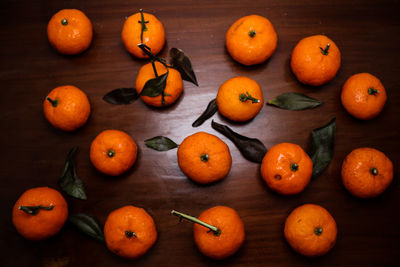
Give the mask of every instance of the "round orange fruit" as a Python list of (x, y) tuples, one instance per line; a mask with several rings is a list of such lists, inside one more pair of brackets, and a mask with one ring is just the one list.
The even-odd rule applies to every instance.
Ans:
[(322, 35), (314, 35), (301, 39), (292, 52), (291, 61), (291, 68), (296, 77), (301, 83), (314, 86), (320, 86), (330, 81), (336, 76), (341, 64), (341, 54), (336, 44), (326, 36)]
[(364, 147), (353, 150), (350, 154), (347, 155), (343, 163), (341, 172), (343, 184), (348, 191), (353, 195), (360, 198), (368, 198), (375, 197), (383, 193), (393, 180), (393, 165), (390, 159), (385, 154), (378, 150), (371, 148)]
[(276, 145), (275, 145), (268, 150), (262, 161), (261, 170), (261, 174), (264, 181), (265, 181), (269, 188), (278, 193), (286, 195), (298, 194), (298, 193), (302, 192), (309, 183), (313, 172), (313, 164), (310, 158), (298, 144), (286, 143), (281, 143)]
[(183, 142), (179, 145), (177, 153), (178, 165), (184, 174), (197, 183), (206, 184), (218, 181), (224, 179), (229, 173), (231, 168), (232, 160), (229, 148), (221, 139), (216, 136), (203, 132), (199, 132), (185, 138)]
[(272, 56), (276, 49), (278, 39), (277, 34), (271, 22), (267, 18), (257, 15), (250, 15), (241, 18), (234, 22), (228, 30), (226, 34), (226, 48), (233, 59), (242, 64), (247, 65), (253, 65), (261, 63), (265, 61)]
[(105, 174), (112, 176), (117, 176), (122, 174), (129, 170), (132, 167), (136, 160), (137, 154), (137, 146), (133, 139), (125, 132), (118, 130), (105, 130), (98, 135), (92, 142), (90, 149), (90, 160), (97, 170)]
[(83, 126), (87, 121), (91, 111), (90, 103), (85, 93), (75, 86), (69, 85), (64, 86), (60, 86), (53, 89), (46, 97), (43, 103), (43, 109), (45, 117), (55, 128), (66, 131), (73, 131)]
[(56, 190), (46, 187), (36, 187), (38, 188), (33, 188), (26, 191), (21, 195), (15, 204), (12, 211), (12, 221), (16, 229), (24, 238), (32, 240), (43, 240), (55, 235), (61, 230), (68, 216), (68, 206), (63, 196)]
[(194, 241), (201, 252), (208, 257), (216, 259), (225, 259), (237, 252), (244, 242), (245, 238), (245, 232), (244, 225), (238, 213), (232, 208), (224, 206), (216, 206), (201, 213), (198, 219), (213, 226), (217, 227), (218, 231), (216, 234), (207, 228), (201, 225), (195, 223), (193, 228), (194, 234)]
[(247, 77), (233, 77), (222, 84), (219, 89), (216, 99), (218, 110), (221, 114), (232, 121), (241, 122), (247, 121), (255, 117), (259, 113), (262, 108), (264, 103), (263, 94), (261, 88), (257, 82)]
[(356, 118), (364, 120), (371, 119), (379, 115), (383, 108), (386, 102), (387, 97), (385, 89), (380, 80), (376, 77), (368, 73), (361, 73), (350, 76), (343, 86), (341, 94), (341, 100), (342, 104), (346, 111)]
[(163, 25), (155, 16), (151, 14), (145, 13), (141, 9), (141, 12), (136, 13), (127, 18), (123, 26), (122, 33), (122, 40), (128, 52), (132, 54), (138, 58), (149, 58), (138, 46), (138, 44), (142, 43), (150, 47), (151, 51), (154, 55), (158, 54), (162, 49), (165, 43), (165, 31)]
[(63, 9), (53, 15), (48, 24), (47, 29), (47, 34), (50, 44), (60, 53), (68, 55), (75, 55), (83, 52), (90, 46), (93, 34), (92, 24), (88, 17), (81, 11), (76, 9)]
[[(172, 68), (168, 68), (169, 73), (166, 82), (166, 86), (164, 92), (164, 103), (162, 94), (154, 97), (147, 96), (141, 95), (141, 99), (147, 104), (151, 106), (158, 107), (163, 107), (168, 106), (174, 103), (179, 97), (182, 93), (183, 89), (183, 83), (181, 75), (178, 71)], [(152, 64), (148, 63), (140, 69), (136, 79), (136, 89), (137, 93), (141, 93), (147, 81), (151, 79), (156, 78)], [(158, 62), (155, 62), (155, 65), (158, 76), (164, 75), (167, 71), (167, 68), (162, 64)]]
[(104, 236), (108, 249), (119, 256), (130, 259), (135, 259), (145, 254), (155, 243), (157, 239), (157, 231), (155, 223), (153, 219), (144, 209), (132, 206), (133, 205), (127, 205), (111, 212), (107, 217), (104, 228)]

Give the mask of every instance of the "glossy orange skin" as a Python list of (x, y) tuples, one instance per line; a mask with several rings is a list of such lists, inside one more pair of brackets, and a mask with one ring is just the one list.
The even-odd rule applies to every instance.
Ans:
[[(343, 106), (349, 114), (359, 119), (365, 120), (374, 118), (378, 116), (382, 110), (386, 102), (387, 98), (386, 90), (380, 80), (376, 77), (368, 73), (361, 73), (350, 76), (343, 86), (341, 94), (341, 101)], [(373, 88), (379, 91), (379, 92), (373, 94), (369, 94), (369, 88)]]
[[(339, 49), (333, 41), (324, 35), (314, 35), (301, 39), (292, 52), (291, 61), (291, 68), (296, 77), (301, 83), (314, 86), (320, 86), (332, 80), (336, 76), (341, 64), (341, 54)], [(323, 55), (320, 48), (325, 49), (328, 43), (330, 44), (327, 55)]]
[[(324, 208), (318, 205), (312, 204), (305, 204), (298, 207), (292, 211), (286, 220), (284, 230), (284, 235), (288, 243), (296, 252), (309, 257), (314, 257), (323, 255), (330, 251), (335, 245), (338, 232), (336, 222), (329, 212)], [(322, 228), (322, 232), (319, 236), (314, 232), (316, 228)]]
[[(155, 223), (153, 219), (144, 209), (128, 205), (111, 212), (107, 218), (104, 227), (104, 236), (108, 249), (119, 256), (130, 259), (135, 259), (140, 257), (146, 253), (155, 243), (157, 239), (157, 231)], [(135, 232), (136, 236), (127, 237), (125, 231)]]
[[(267, 18), (257, 15), (250, 15), (238, 19), (228, 30), (225, 37), (226, 41), (226, 48), (233, 59), (240, 63), (248, 66), (262, 63), (272, 56), (276, 49), (278, 40), (277, 34), (271, 22)], [(252, 38), (249, 34), (250, 31), (256, 31), (255, 35)]]
[[(183, 91), (183, 83), (181, 75), (176, 69), (169, 68), (169, 73), (167, 79), (165, 91), (164, 91), (167, 95), (164, 97), (165, 101), (164, 107), (173, 104), (179, 97)], [(140, 69), (136, 79), (136, 90), (139, 94), (142, 90), (147, 81), (156, 77), (151, 63), (148, 63)], [(141, 99), (147, 104), (156, 107), (163, 107), (162, 103), (162, 99), (161, 95), (155, 97), (141, 96)], [(155, 62), (158, 77), (167, 72), (167, 68), (162, 64), (158, 62)]]
[[(12, 211), (12, 221), (17, 231), (25, 238), (31, 240), (43, 240), (55, 235), (61, 230), (68, 216), (68, 207), (67, 203), (61, 194), (56, 190), (46, 187), (36, 187), (38, 188), (33, 188), (26, 191), (21, 195), (15, 204)], [(40, 205), (45, 207), (54, 206), (52, 210), (46, 210), (40, 209), (36, 215), (32, 215), (18, 209), (19, 206), (41, 206)]]
[[(261, 174), (264, 181), (265, 181), (269, 188), (278, 193), (285, 195), (291, 195), (301, 193), (309, 183), (312, 175), (313, 167), (312, 161), (302, 148), (296, 144), (288, 143), (280, 143), (270, 148), (263, 159), (261, 167)], [(290, 166), (295, 162), (298, 166), (297, 171), (293, 171)]]
[[(90, 150), (90, 160), (97, 170), (105, 174), (112, 176), (117, 176), (123, 174), (131, 168), (135, 162), (137, 157), (137, 146), (133, 139), (125, 132), (117, 130), (105, 130), (98, 135), (92, 142)], [(108, 154), (110, 150), (114, 151), (114, 154), (111, 158)]]
[(205, 211), (197, 218), (202, 221), (218, 228), (222, 233), (218, 236), (217, 236), (207, 228), (195, 223), (193, 228), (194, 240), (198, 248), (205, 256), (219, 260), (227, 258), (237, 252), (244, 242), (245, 238), (245, 232), (244, 225), (238, 213), (232, 208), (224, 206), (216, 206)]
[[(264, 104), (263, 94), (261, 88), (257, 82), (247, 77), (233, 77), (223, 83), (220, 87), (216, 98), (216, 102), (218, 107), (218, 111), (225, 117), (233, 121), (242, 122), (247, 121), (255, 117), (259, 113), (262, 108)], [(250, 100), (243, 102), (239, 99), (239, 95), (243, 93), (247, 95), (247, 92), (253, 97), (261, 101), (254, 103)]]
[(45, 98), (43, 105), (44, 116), (54, 127), (64, 131), (73, 131), (83, 126), (87, 121), (91, 111), (91, 107), (87, 95), (77, 87), (70, 85), (55, 87), (47, 96), (49, 98), (53, 100), (57, 100), (58, 102), (57, 106), (55, 107)]
[[(141, 38), (141, 32), (142, 27), (140, 22), (141, 20), (141, 16), (140, 12), (134, 14), (127, 18), (123, 26), (121, 37), (127, 51), (133, 55), (138, 58), (149, 58), (137, 45), (142, 43)], [(150, 47), (153, 54), (156, 55), (161, 51), (164, 46), (165, 42), (165, 32), (163, 24), (157, 19), (154, 15), (143, 12), (144, 18), (149, 23), (146, 23), (147, 31), (143, 31), (143, 43)]]
[[(177, 154), (178, 164), (183, 173), (197, 183), (206, 184), (218, 181), (224, 179), (229, 174), (232, 164), (232, 160), (229, 148), (221, 139), (216, 136), (203, 132), (199, 132), (185, 138), (178, 148)], [(208, 154), (209, 158), (207, 162), (202, 161), (201, 156), (203, 154)]]
[[(74, 55), (79, 54), (86, 50), (90, 46), (92, 39), (93, 33), (93, 29), (92, 24), (88, 17), (81, 11), (76, 9), (63, 9), (53, 15), (48, 24), (47, 29), (47, 33), (50, 44), (59, 52), (63, 54), (70, 55)], [(60, 22), (65, 19), (68, 21), (68, 25), (64, 25)]]
[[(390, 159), (385, 154), (378, 150), (371, 148), (364, 147), (353, 150), (350, 154), (347, 155), (342, 165), (341, 176), (342, 174), (342, 181), (346, 189), (353, 195), (360, 198), (370, 198), (375, 197), (383, 193), (393, 180), (393, 165)], [(371, 168), (375, 168), (379, 171), (377, 175), (374, 175), (370, 172)]]

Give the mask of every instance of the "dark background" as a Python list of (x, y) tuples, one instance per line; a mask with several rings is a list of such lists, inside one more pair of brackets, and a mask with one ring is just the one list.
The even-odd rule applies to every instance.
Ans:
[[(0, 12), (0, 117), (1, 127), (0, 194), (2, 215), (0, 220), (1, 266), (37, 266), (51, 264), (77, 266), (124, 266), (135, 264), (150, 266), (253, 265), (302, 265), (379, 266), (398, 265), (400, 248), (399, 175), (400, 145), (399, 140), (400, 83), (399, 79), (400, 39), (399, 1), (214, 1), (171, 0), (167, 1), (98, 1), (2, 1)], [(260, 83), (266, 100), (288, 91), (302, 92), (325, 102), (318, 109), (294, 112), (265, 106), (254, 120), (243, 124), (234, 124), (216, 114), (213, 119), (228, 125), (241, 134), (258, 138), (268, 147), (281, 142), (293, 142), (307, 149), (311, 131), (336, 117), (337, 128), (334, 158), (327, 169), (299, 195), (290, 197), (278, 195), (269, 190), (259, 176), (260, 165), (245, 160), (233, 144), (210, 127), (211, 119), (198, 128), (192, 128), (191, 124), (215, 96), (220, 84), (234, 76), (247, 76)], [(76, 145), (80, 148), (77, 157), (77, 172), (87, 187), (88, 201), (82, 201), (66, 196), (70, 213), (83, 212), (93, 215), (103, 224), (109, 212), (127, 204), (144, 207), (155, 219), (159, 234), (158, 243), (143, 257), (135, 261), (124, 260), (108, 251), (105, 246), (86, 237), (67, 224), (57, 236), (43, 242), (31, 242), (21, 238), (11, 224), (11, 208), (22, 192), (32, 187), (47, 186), (59, 189), (57, 182), (69, 150)], [(124, 49), (120, 35), (125, 17), (137, 12), (139, 8), (156, 15), (165, 26), (167, 43), (160, 56), (167, 57), (170, 47), (182, 48), (190, 56), (200, 87), (184, 82), (184, 93), (173, 107), (158, 110), (148, 107), (140, 100), (128, 106), (113, 106), (101, 100), (104, 93), (119, 87), (133, 87), (137, 72), (147, 61), (134, 59)], [(187, 179), (177, 165), (176, 150), (157, 152), (144, 147), (143, 140), (158, 135), (168, 136), (179, 143), (187, 136), (198, 131), (205, 131), (221, 137), (229, 145), (233, 159), (232, 171), (224, 181), (208, 186), (200, 186)], [(174, 209), (197, 216), (204, 210), (216, 205), (227, 205), (237, 210), (243, 219), (246, 230), (246, 242), (237, 254), (226, 261), (218, 262), (202, 256), (193, 243), (191, 223), (180, 221), (168, 213)], [(283, 224), (290, 211), (303, 203), (320, 204), (329, 210), (336, 220), (339, 232), (336, 246), (325, 256), (310, 260), (293, 252), (283, 238)], [(366, 146), (382, 150), (395, 165), (394, 181), (384, 194), (372, 200), (359, 200), (349, 195), (341, 183), (340, 170), (343, 159), (353, 149)], [(267, 63), (252, 67), (245, 67), (233, 61), (224, 48), (225, 32), (236, 19), (249, 14), (257, 14), (267, 17), (274, 25), (279, 38), (277, 51)], [(342, 65), (335, 80), (317, 89), (301, 85), (290, 71), (289, 64), (291, 50), (302, 37), (324, 33), (336, 42), (342, 53)], [(89, 146), (95, 135), (106, 129), (119, 129), (128, 132), (137, 142), (139, 149), (138, 159), (132, 171), (118, 178), (107, 177), (96, 171), (89, 161)], [(50, 90), (65, 83), (75, 85), (88, 94), (92, 108), (92, 114), (86, 126), (72, 134), (55, 130), (43, 117), (42, 102)], [(47, 22), (54, 13), (63, 8), (76, 8), (84, 11), (94, 24), (94, 40), (88, 51), (76, 57), (61, 56), (49, 45), (46, 33)], [(387, 90), (389, 100), (378, 118), (368, 121), (359, 121), (347, 114), (340, 104), (340, 88), (349, 76), (361, 72), (369, 72), (379, 77)]]

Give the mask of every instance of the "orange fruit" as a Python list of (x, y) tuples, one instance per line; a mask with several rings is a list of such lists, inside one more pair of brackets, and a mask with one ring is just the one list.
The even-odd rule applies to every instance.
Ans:
[(263, 95), (261, 88), (257, 82), (247, 77), (235, 77), (225, 81), (220, 87), (216, 99), (219, 112), (228, 119), (239, 122), (247, 121), (255, 117), (261, 110), (264, 102)]
[(217, 234), (205, 227), (195, 223), (193, 228), (194, 234), (194, 241), (201, 252), (208, 257), (216, 259), (224, 259), (236, 253), (243, 243), (245, 239), (245, 234), (244, 225), (238, 213), (232, 208), (224, 206), (217, 206), (204, 211), (198, 218), (199, 220), (209, 224), (218, 228), (220, 232)]
[(107, 217), (104, 228), (104, 236), (108, 249), (119, 256), (130, 259), (135, 259), (145, 254), (155, 243), (157, 239), (157, 231), (155, 223), (153, 219), (144, 209), (132, 206), (133, 205), (127, 205), (111, 212)]
[(162, 49), (165, 43), (165, 31), (163, 25), (153, 14), (143, 13), (145, 28), (142, 35), (142, 16), (140, 12), (134, 14), (127, 18), (123, 26), (122, 33), (122, 40), (128, 52), (132, 54), (138, 58), (149, 58), (138, 46), (138, 44), (143, 43), (151, 48), (151, 52), (155, 55), (159, 53)]
[(241, 18), (234, 22), (228, 30), (226, 34), (226, 48), (233, 59), (242, 64), (247, 65), (253, 65), (261, 63), (265, 61), (272, 56), (276, 49), (278, 38), (275, 30), (271, 22), (267, 18), (257, 15), (250, 15)]
[[(179, 97), (182, 93), (183, 89), (183, 83), (181, 75), (178, 71), (172, 68), (168, 68), (169, 72), (166, 83), (166, 86), (164, 91), (165, 95), (164, 99), (165, 101), (164, 106), (162, 103), (162, 98), (161, 94), (155, 97), (145, 96), (141, 96), (141, 99), (147, 104), (152, 106), (159, 107), (168, 106), (174, 103)], [(140, 69), (136, 79), (136, 91), (140, 94), (143, 88), (147, 81), (156, 77), (151, 63), (148, 63)], [(158, 76), (160, 76), (167, 72), (167, 68), (162, 64), (156, 61), (155, 64)]]
[(320, 86), (332, 80), (336, 75), (340, 67), (341, 61), (341, 54), (336, 44), (326, 36), (322, 35), (313, 35), (300, 40), (293, 50), (291, 58), (291, 68), (296, 77), (301, 83), (314, 86)]
[(214, 135), (203, 132), (199, 132), (185, 138), (179, 146), (177, 151), (178, 165), (184, 174), (197, 183), (206, 184), (218, 181), (224, 179), (229, 173), (231, 168), (232, 160), (229, 148), (221, 139)]
[(61, 86), (55, 88), (48, 94), (43, 103), (43, 109), (45, 117), (54, 127), (66, 131), (73, 131), (81, 127), (86, 123), (91, 111), (90, 103), (85, 93), (75, 86), (69, 85)]
[(342, 180), (345, 187), (352, 195), (362, 198), (368, 198), (375, 197), (383, 193), (393, 180), (393, 165), (390, 159), (385, 154), (378, 150), (371, 148), (364, 147), (353, 150), (350, 154), (347, 155), (342, 165), (341, 176), (342, 174)]
[(60, 53), (68, 55), (76, 55), (86, 50), (91, 44), (93, 33), (92, 24), (88, 17), (81, 11), (76, 9), (63, 9), (53, 15), (48, 24), (47, 29), (47, 34), (50, 44)]
[(288, 243), (295, 251), (303, 255), (310, 257), (320, 256), (325, 254), (332, 249), (336, 242), (337, 234), (337, 226), (335, 220), (327, 210), (319, 205), (311, 204), (304, 204), (293, 210), (289, 215), (286, 220), (284, 228), (284, 235)]
[(24, 238), (32, 240), (43, 240), (55, 235), (61, 230), (68, 216), (68, 206), (63, 196), (56, 190), (46, 187), (38, 187), (27, 190), (23, 193), (16, 202), (12, 211), (12, 221), (16, 229)]
[(286, 195), (298, 194), (298, 193), (302, 192), (309, 183), (312, 175), (313, 167), (312, 161), (302, 148), (296, 144), (288, 143), (281, 143), (276, 145), (275, 145), (268, 150), (262, 161), (261, 170), (261, 174), (264, 181), (265, 181), (269, 188), (278, 193)]
[(97, 170), (105, 174), (112, 176), (117, 176), (127, 171), (132, 167), (136, 160), (137, 154), (137, 146), (133, 139), (125, 132), (117, 130), (106, 130), (102, 132), (92, 141), (90, 149), (90, 160)]
[(380, 80), (376, 77), (368, 73), (360, 73), (354, 75), (347, 79), (347, 80), (343, 86), (341, 94), (341, 100), (342, 104), (348, 113), (357, 118), (364, 120), (373, 118), (377, 116), (382, 110), (386, 102), (387, 97), (385, 89)]

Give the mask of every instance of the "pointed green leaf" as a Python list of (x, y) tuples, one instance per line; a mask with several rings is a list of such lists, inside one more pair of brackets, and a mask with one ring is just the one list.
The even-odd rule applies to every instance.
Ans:
[(154, 97), (158, 96), (159, 95), (165, 90), (167, 78), (168, 76), (168, 72), (166, 72), (166, 73), (155, 78), (148, 80), (144, 86), (143, 90), (141, 91), (141, 95), (145, 96)]
[(336, 126), (335, 122), (336, 118), (333, 118), (329, 123), (319, 128), (315, 129), (311, 132), (311, 139), (310, 146), (308, 150), (308, 154), (312, 160), (313, 164), (313, 177), (318, 176), (329, 164), (333, 156), (334, 151), (334, 147)]
[(99, 241), (104, 242), (104, 234), (102, 228), (99, 223), (97, 219), (89, 215), (82, 213), (77, 213), (79, 214), (74, 214), (69, 216), (68, 221), (78, 228), (80, 231), (89, 236)]
[(210, 101), (206, 109), (200, 116), (192, 125), (192, 127), (197, 127), (201, 125), (208, 119), (214, 115), (218, 110), (218, 107), (216, 103), (216, 99), (214, 99)]
[(292, 92), (288, 92), (290, 93), (285, 93), (278, 96), (269, 100), (267, 104), (275, 106), (283, 109), (294, 110), (300, 110), (311, 109), (316, 107), (324, 103), (316, 99), (310, 97), (304, 94), (300, 93)]
[(198, 86), (197, 79), (193, 70), (191, 62), (188, 56), (186, 56), (184, 52), (180, 49), (176, 48), (171, 48), (170, 51), (170, 63), (173, 67), (179, 71), (182, 77), (182, 79), (191, 82), (197, 86)]
[(131, 103), (138, 99), (139, 95), (136, 90), (135, 88), (119, 88), (108, 92), (105, 96), (104, 94), (103, 100), (111, 104), (118, 105), (126, 105)]
[(66, 162), (62, 173), (58, 182), (60, 186), (67, 194), (71, 196), (80, 199), (85, 200), (87, 199), (83, 182), (79, 178), (76, 173), (75, 167), (74, 160), (75, 155), (79, 147), (73, 147), (68, 154)]
[(146, 146), (155, 150), (160, 151), (166, 151), (177, 147), (178, 145), (173, 141), (170, 138), (162, 136), (158, 136), (151, 138), (144, 141)]

